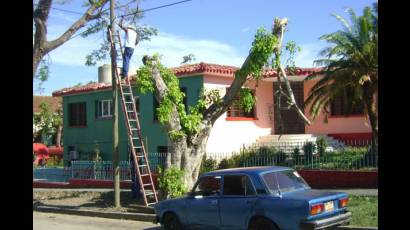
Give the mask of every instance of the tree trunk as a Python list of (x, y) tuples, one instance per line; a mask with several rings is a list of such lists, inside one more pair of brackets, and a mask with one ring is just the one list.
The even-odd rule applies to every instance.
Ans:
[(36, 72), (41, 61), (43, 57), (43, 55), (41, 53), (40, 48), (35, 48), (34, 46), (33, 51), (33, 79), (35, 78)]
[(56, 146), (59, 147), (61, 146), (61, 140), (63, 125), (61, 124), (59, 125), (58, 125), (56, 137)]
[(373, 154), (378, 154), (378, 117), (375, 100), (374, 99), (374, 91), (373, 91), (369, 82), (368, 82), (363, 85), (363, 90), (365, 105), (366, 106), (369, 119), (371, 125), (372, 133), (372, 139), (371, 150)]

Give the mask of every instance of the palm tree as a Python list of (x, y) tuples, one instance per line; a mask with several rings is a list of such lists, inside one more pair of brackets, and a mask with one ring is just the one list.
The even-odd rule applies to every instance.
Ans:
[(378, 80), (378, 29), (377, 2), (372, 7), (365, 7), (363, 11), (363, 15), (358, 17), (351, 8), (347, 10), (350, 15), (351, 25), (341, 16), (333, 14), (343, 25), (345, 29), (321, 36), (320, 39), (332, 44), (331, 46), (324, 49), (319, 53), (326, 58), (315, 60), (315, 64), (325, 67), (319, 73), (310, 76), (305, 79), (308, 80), (320, 77), (320, 79), (311, 89), (305, 102), (305, 106), (311, 104), (310, 111), (313, 119), (323, 111), (326, 119), (329, 112), (329, 105), (331, 101), (338, 97), (342, 97), (343, 105), (347, 109), (343, 112), (347, 115), (351, 113), (353, 108), (362, 107), (367, 115), (371, 125), (372, 131), (372, 143), (371, 152), (377, 154), (378, 136), (378, 113), (377, 108)]

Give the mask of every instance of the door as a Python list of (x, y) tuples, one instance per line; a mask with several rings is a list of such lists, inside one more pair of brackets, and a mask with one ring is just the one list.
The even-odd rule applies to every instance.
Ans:
[(193, 192), (187, 200), (188, 219), (190, 227), (193, 229), (220, 229), (219, 205), (218, 200), (220, 196), (221, 178), (220, 176), (209, 176), (201, 178), (195, 186)]
[(256, 193), (253, 185), (248, 175), (230, 175), (228, 176), (224, 176), (223, 181), (223, 194), (220, 199), (220, 210), (221, 224), (222, 228), (227, 229), (247, 229), (246, 222), (247, 220), (252, 213), (257, 199)]
[[(283, 95), (281, 98), (281, 108), (285, 108), (280, 110), (281, 115), (284, 128), (284, 134), (305, 134), (305, 125), (303, 120), (299, 116), (297, 112), (293, 109), (286, 109), (287, 105), (287, 100)], [(290, 82), (292, 90), (294, 94), (297, 105), (301, 108), (304, 102), (303, 82)], [(275, 117), (274, 121), (275, 133), (278, 134), (280, 133), (279, 128), (279, 122)], [(274, 92), (276, 92), (278, 89), (278, 81), (273, 83)], [(275, 105), (278, 102), (278, 96), (274, 93), (274, 101)], [(286, 92), (285, 86), (283, 82), (282, 85), (282, 90)], [(275, 106), (274, 107), (275, 114), (278, 112), (276, 106)]]

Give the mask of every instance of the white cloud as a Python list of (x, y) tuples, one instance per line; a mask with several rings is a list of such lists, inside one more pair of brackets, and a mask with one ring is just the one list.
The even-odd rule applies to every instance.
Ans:
[(308, 43), (306, 44), (301, 44), (300, 47), (302, 48), (301, 52), (296, 54), (295, 61), (296, 66), (301, 67), (314, 67), (313, 65), (313, 61), (319, 58), (320, 58), (319, 53), (324, 47), (321, 43)]
[(192, 53), (195, 55), (195, 62), (204, 62), (229, 65), (240, 66), (244, 60), (244, 58), (240, 56), (236, 49), (229, 45), (215, 40), (197, 39), (188, 38), (188, 37), (179, 36), (167, 33), (159, 33), (159, 36), (153, 37), (151, 41), (144, 42), (135, 50), (133, 63), (137, 62), (137, 63), (141, 64), (141, 57), (146, 54), (152, 55), (154, 52), (163, 55), (162, 62), (169, 67), (179, 66), (183, 56)]
[(242, 34), (243, 33), (244, 33), (250, 30), (250, 27), (248, 26), (241, 29)]
[[(197, 39), (161, 32), (149, 41), (141, 42), (136, 49), (132, 58), (130, 68), (135, 68), (141, 65), (141, 58), (146, 54), (150, 55), (157, 53), (163, 55), (162, 63), (169, 67), (179, 66), (183, 56), (192, 53), (195, 55), (195, 63), (200, 62), (205, 62), (229, 65), (240, 66), (244, 60), (244, 57), (241, 57), (238, 50), (228, 44), (213, 40), (201, 39)], [(73, 66), (84, 66), (85, 60), (85, 56), (95, 49), (99, 47), (103, 35), (100, 33), (87, 38), (77, 37), (69, 41), (50, 53), (52, 62), (64, 65)], [(66, 28), (61, 25), (55, 25), (49, 29), (48, 39), (54, 39), (63, 33)], [(97, 63), (97, 65), (110, 62), (107, 59), (105, 62)]]

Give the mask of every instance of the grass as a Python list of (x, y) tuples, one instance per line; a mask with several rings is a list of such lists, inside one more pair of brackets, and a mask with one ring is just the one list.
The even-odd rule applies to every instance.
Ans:
[(350, 224), (351, 226), (374, 227), (378, 227), (378, 197), (366, 196), (360, 196), (350, 195), (349, 197), (348, 210), (352, 212), (352, 220)]

